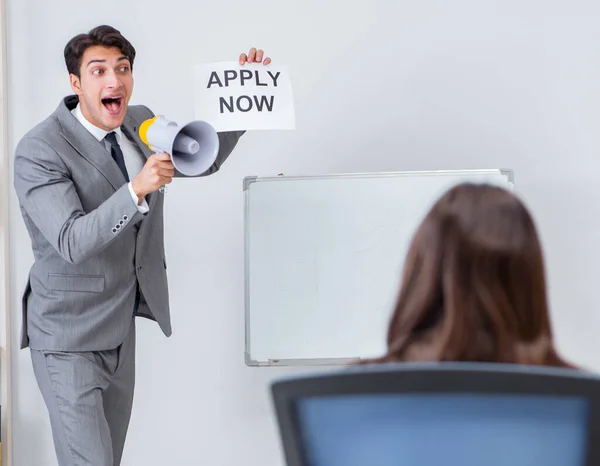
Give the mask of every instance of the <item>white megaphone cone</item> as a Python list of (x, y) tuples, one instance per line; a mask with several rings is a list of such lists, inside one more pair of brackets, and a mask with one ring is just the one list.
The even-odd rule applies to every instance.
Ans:
[[(143, 142), (154, 152), (164, 152), (170, 154), (173, 165), (182, 174), (188, 176), (198, 176), (205, 172), (215, 163), (219, 150), (219, 143), (218, 134), (210, 124), (204, 121), (193, 121), (179, 127), (175, 122), (168, 120), (162, 116), (156, 116), (145, 121), (140, 125), (139, 134)], [(165, 192), (166, 188), (163, 186), (160, 191)]]

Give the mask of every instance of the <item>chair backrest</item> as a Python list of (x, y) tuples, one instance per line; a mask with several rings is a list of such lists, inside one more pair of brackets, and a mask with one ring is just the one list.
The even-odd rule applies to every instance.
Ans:
[(344, 371), (284, 378), (272, 382), (271, 391), (284, 452), (288, 466), (431, 466), (435, 465), (492, 466), (600, 466), (600, 377), (574, 370), (506, 364), (462, 363), (403, 363), (354, 366)]

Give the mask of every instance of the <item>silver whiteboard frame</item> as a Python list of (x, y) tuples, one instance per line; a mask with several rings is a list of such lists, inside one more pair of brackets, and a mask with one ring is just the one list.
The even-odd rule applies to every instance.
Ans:
[(311, 175), (300, 175), (288, 176), (281, 174), (274, 176), (246, 176), (243, 181), (244, 211), (243, 215), (244, 241), (244, 321), (245, 337), (244, 356), (245, 366), (252, 367), (295, 366), (328, 366), (343, 365), (360, 359), (359, 357), (351, 358), (321, 358), (299, 359), (270, 359), (266, 361), (253, 360), (250, 353), (250, 310), (249, 295), (250, 291), (249, 276), (249, 221), (249, 190), (251, 185), (258, 182), (272, 182), (286, 180), (307, 180), (330, 179), (389, 177), (425, 175), (434, 175), (481, 174), (500, 173), (505, 175), (514, 192), (514, 171), (510, 169), (466, 169), (464, 170), (432, 170), (412, 171), (378, 172), (346, 173)]

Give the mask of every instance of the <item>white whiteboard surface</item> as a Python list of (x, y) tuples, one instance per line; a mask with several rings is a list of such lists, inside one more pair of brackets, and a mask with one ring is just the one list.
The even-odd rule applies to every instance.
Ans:
[(514, 191), (512, 170), (482, 170), (373, 173), (308, 177), (247, 177), (244, 181), (245, 201), (246, 365), (336, 364), (359, 358), (379, 356), (385, 351), (385, 333), (399, 287), (404, 257), (415, 229), (434, 202), (451, 186), (464, 182), (488, 182)]

